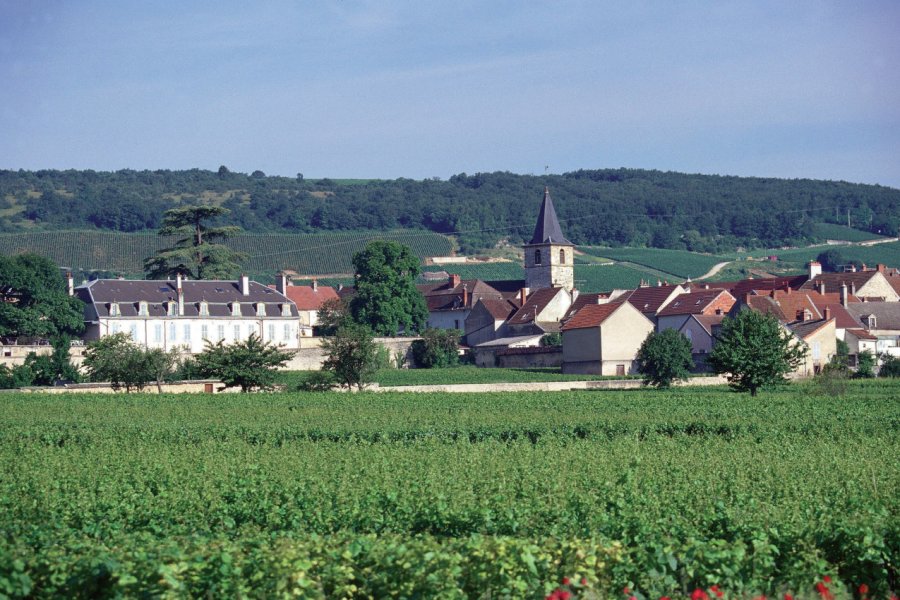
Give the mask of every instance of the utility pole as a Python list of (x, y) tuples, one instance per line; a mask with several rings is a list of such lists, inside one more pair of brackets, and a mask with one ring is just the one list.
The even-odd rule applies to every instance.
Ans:
[(849, 228), (851, 227), (850, 220), (850, 210), (848, 207), (847, 212), (847, 227)]

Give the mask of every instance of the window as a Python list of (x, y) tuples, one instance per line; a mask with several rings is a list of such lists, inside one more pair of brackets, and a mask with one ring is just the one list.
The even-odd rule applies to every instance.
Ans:
[(542, 263), (541, 251), (542, 250), (539, 249), (535, 250), (534, 259), (535, 264), (539, 264), (538, 265)]
[(257, 303), (256, 308), (256, 316), (264, 316), (266, 315), (266, 311), (265, 304), (260, 302), (261, 303)]
[(177, 304), (177, 303), (173, 301), (169, 301), (167, 304), (167, 316), (176, 316)]
[(241, 316), (241, 307), (239, 302), (233, 302), (231, 308), (231, 312), (232, 316)]
[(877, 320), (875, 315), (870, 315), (867, 317), (867, 321), (868, 329), (873, 329), (877, 327)]
[(560, 264), (566, 264), (566, 259), (565, 250), (560, 248), (559, 255)]
[(208, 327), (206, 324), (202, 324), (204, 325), (201, 325), (201, 339), (206, 342), (209, 338)]
[(218, 324), (217, 329), (218, 340), (224, 340), (225, 338), (225, 325), (219, 325)]
[(275, 324), (271, 322), (268, 326), (268, 335), (267, 340), (272, 342), (275, 338)]
[(121, 326), (119, 323), (113, 323), (111, 326), (111, 334), (115, 334), (120, 332)]
[(257, 329), (255, 324), (249, 324), (248, 327), (248, 337), (253, 335), (257, 335)]
[(821, 343), (818, 341), (814, 341), (812, 348), (812, 356), (813, 360), (819, 360), (821, 357)]
[(241, 331), (240, 333), (241, 328), (240, 325), (234, 325), (233, 330), (234, 341), (239, 341), (241, 338)]
[(190, 343), (191, 339), (191, 325), (187, 323), (185, 323), (183, 329), (183, 338), (186, 343)]
[(148, 316), (149, 313), (148, 309), (148, 305), (146, 301), (140, 301), (138, 307), (138, 312), (139, 316)]
[(291, 338), (291, 327), (289, 323), (285, 323), (284, 325), (283, 338), (285, 341), (289, 341)]
[(208, 303), (204, 301), (202, 301), (199, 305), (199, 314), (202, 316), (208, 316), (209, 314), (209, 310)]
[(281, 306), (281, 316), (284, 317), (290, 317), (291, 315), (290, 305), (287, 303), (283, 303)]
[(163, 324), (154, 324), (154, 343), (162, 343), (163, 339)]
[(170, 323), (169, 326), (169, 334), (170, 342), (175, 342), (177, 338), (177, 327), (175, 323)]
[(118, 303), (110, 303), (109, 306), (109, 316), (119, 316), (121, 315), (120, 310)]
[(130, 336), (132, 340), (136, 342), (138, 338), (137, 325), (133, 323), (130, 327)]

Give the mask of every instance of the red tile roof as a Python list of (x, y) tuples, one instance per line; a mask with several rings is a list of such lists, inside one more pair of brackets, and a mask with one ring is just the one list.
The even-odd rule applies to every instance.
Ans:
[[(730, 296), (726, 290), (716, 289), (704, 290), (678, 295), (658, 313), (659, 317), (678, 315), (701, 314), (712, 304), (718, 300), (721, 300), (720, 296), (726, 295)], [(728, 307), (722, 311), (727, 312)]]
[(624, 304), (624, 300), (605, 304), (596, 304), (586, 305), (580, 310), (562, 327), (562, 331), (566, 331), (574, 329), (589, 328), (599, 326)]
[(338, 295), (333, 287), (318, 285), (315, 291), (312, 286), (304, 286), (288, 285), (285, 290), (285, 295), (296, 304), (298, 310), (308, 311), (313, 310), (318, 310), (325, 301), (331, 299), (338, 299)]
[(481, 299), (480, 302), (491, 316), (496, 320), (506, 321), (518, 308), (518, 304), (514, 302), (507, 300)]
[(660, 309), (672, 294), (682, 288), (676, 285), (662, 285), (664, 286), (646, 287), (637, 288), (622, 297), (627, 300), (641, 312), (645, 314), (655, 315)]
[(609, 293), (580, 293), (577, 297), (565, 315), (564, 320), (569, 319), (582, 308), (587, 305), (598, 304), (600, 300), (605, 300), (609, 298)]

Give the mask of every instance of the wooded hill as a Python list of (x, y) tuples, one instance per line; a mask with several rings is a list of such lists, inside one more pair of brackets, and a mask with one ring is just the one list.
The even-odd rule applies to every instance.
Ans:
[(504, 172), (454, 175), (448, 180), (341, 180), (270, 177), (259, 171), (247, 176), (221, 167), (218, 172), (201, 170), (175, 171), (22, 171), (0, 170), (0, 230), (7, 232), (86, 229), (132, 232), (157, 230), (163, 211), (182, 202), (211, 202), (231, 209), (228, 222), (251, 232), (297, 232), (384, 230), (412, 227), (457, 236), (462, 252), (477, 252), (504, 240), (516, 245), (530, 237), (545, 185), (549, 187), (567, 237), (577, 244), (620, 246), (646, 246), (706, 252), (806, 244), (824, 240), (815, 223), (850, 223), (855, 228), (893, 237), (900, 233), (900, 189), (832, 181), (732, 177), (627, 169), (581, 170), (560, 175), (532, 176)]

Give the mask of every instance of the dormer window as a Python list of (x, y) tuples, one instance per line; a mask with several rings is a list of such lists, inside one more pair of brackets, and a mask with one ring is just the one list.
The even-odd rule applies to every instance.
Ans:
[(290, 304), (286, 303), (282, 303), (281, 306), (281, 316), (284, 317), (290, 317), (291, 313)]
[(109, 316), (112, 316), (116, 317), (121, 316), (120, 308), (118, 303), (112, 301), (108, 307)]
[(877, 327), (877, 323), (876, 316), (874, 315), (868, 315), (866, 318), (867, 324), (867, 328), (870, 329), (874, 329)]
[(541, 264), (542, 262), (541, 250), (536, 248), (535, 252), (534, 257), (535, 264)]
[(265, 303), (256, 303), (256, 316), (266, 316), (266, 312)]
[(169, 301), (166, 306), (166, 312), (167, 316), (177, 316), (177, 303), (173, 301)]
[(138, 316), (149, 316), (148, 304), (146, 301), (140, 301), (138, 304)]
[(239, 302), (232, 302), (231, 307), (231, 315), (234, 316), (241, 316), (241, 306)]
[(199, 315), (202, 316), (209, 316), (209, 310), (208, 303), (205, 301), (201, 301), (199, 304)]

